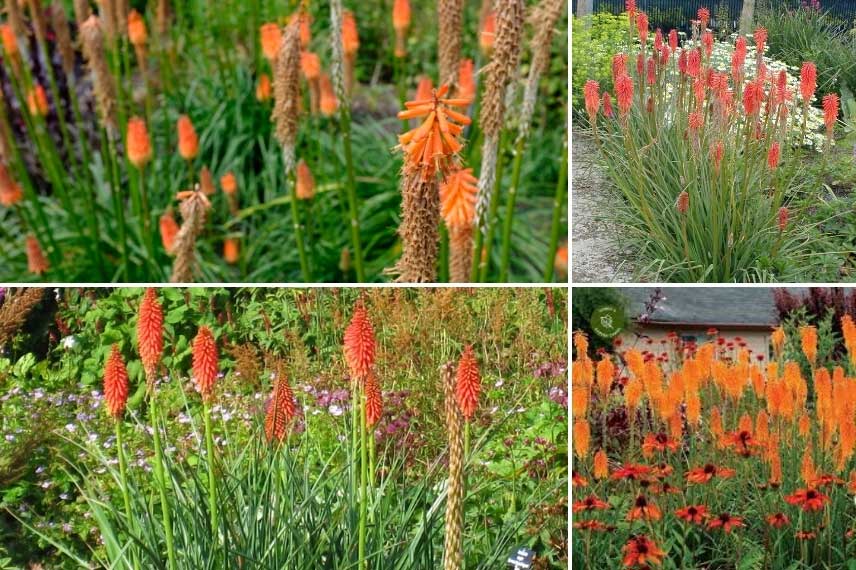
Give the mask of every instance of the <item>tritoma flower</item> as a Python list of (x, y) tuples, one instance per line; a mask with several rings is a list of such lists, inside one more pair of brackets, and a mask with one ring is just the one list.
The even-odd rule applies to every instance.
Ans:
[(469, 106), (471, 100), (463, 98), (445, 98), (449, 91), (449, 85), (443, 85), (429, 97), (406, 102), (406, 110), (398, 113), (398, 119), (425, 118), (421, 125), (399, 136), (399, 146), (405, 154), (405, 170), (420, 173), (423, 180), (428, 180), (438, 172), (447, 173), (452, 168), (456, 155), (462, 149), (462, 144), (458, 138), (463, 131), (463, 126), (470, 124), (469, 117), (454, 110), (455, 107), (462, 108)]
[(364, 381), (368, 376), (374, 363), (376, 348), (374, 330), (366, 309), (362, 301), (358, 301), (351, 321), (344, 334), (344, 351), (346, 361), (351, 377), (356, 380)]
[(204, 398), (210, 398), (219, 372), (218, 354), (216, 342), (210, 329), (206, 326), (201, 326), (192, 344), (192, 373), (197, 389)]
[[(774, 568), (798, 560), (812, 568), (818, 559), (835, 566), (845, 555), (830, 547), (851, 525), (839, 515), (856, 491), (856, 377), (849, 365), (854, 356), (856, 329), (852, 314), (841, 319), (846, 355), (841, 354), (842, 365), (824, 362), (818, 352), (818, 331), (812, 326), (792, 326), (775, 330), (769, 347), (751, 347), (745, 338), (726, 339), (713, 330), (706, 342), (687, 341), (675, 334), (612, 354), (603, 351), (595, 369), (584, 334), (575, 334), (573, 444), (576, 455), (574, 484), (582, 498), (573, 503), (574, 526), (588, 543), (584, 557), (595, 551), (630, 568), (673, 563), (695, 568), (709, 565), (710, 560), (702, 550), (687, 555), (670, 540), (674, 533), (703, 532), (716, 544), (717, 556), (733, 559), (739, 555), (724, 535), (737, 535), (741, 541), (754, 541)], [(620, 533), (605, 532), (641, 520), (647, 534), (633, 536), (625, 543)], [(814, 543), (819, 551), (791, 549), (787, 536)], [(785, 359), (801, 352), (810, 365)], [(594, 441), (599, 447), (593, 458), (588, 454)]]
[(107, 410), (110, 415), (117, 419), (121, 418), (124, 413), (129, 393), (129, 387), (128, 374), (120, 351), (118, 345), (114, 344), (104, 367), (104, 399)]
[(138, 350), (146, 376), (150, 384), (153, 380), (155, 372), (160, 361), (163, 350), (163, 315), (162, 308), (157, 298), (157, 290), (150, 288), (146, 290), (140, 305), (137, 326), (137, 334)]
[(467, 344), (459, 362), (456, 374), (455, 395), (457, 402), (462, 414), (467, 420), (471, 419), (477, 407), (481, 390), (481, 383), (478, 365), (472, 346)]

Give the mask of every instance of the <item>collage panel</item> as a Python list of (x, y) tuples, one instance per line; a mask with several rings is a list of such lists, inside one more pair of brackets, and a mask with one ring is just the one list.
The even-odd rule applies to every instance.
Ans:
[(11, 569), (141, 568), (322, 569), (425, 569), (568, 568), (568, 490), (567, 295), (566, 288), (132, 288), (12, 288), (0, 289), (0, 567)]
[(576, 283), (839, 283), (856, 281), (855, 200), (854, 118), (856, 83), (856, 6), (853, 2), (786, 0), (580, 0), (573, 2), (572, 41), (572, 281)]
[(566, 0), (216, 0), (3, 0), (0, 86), (0, 282), (160, 283), (567, 282), (568, 21)]
[(581, 568), (804, 568), (845, 569), (852, 565), (856, 524), (852, 503), (856, 485), (856, 289), (840, 287), (666, 287), (638, 286), (630, 287), (575, 287), (572, 302), (573, 353), (572, 372), (572, 565)]

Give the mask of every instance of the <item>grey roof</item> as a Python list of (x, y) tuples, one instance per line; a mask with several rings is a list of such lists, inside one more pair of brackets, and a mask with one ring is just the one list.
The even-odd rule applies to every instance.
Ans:
[[(768, 327), (776, 325), (778, 321), (774, 302), (774, 287), (662, 287), (659, 294), (665, 298), (656, 304), (656, 308), (649, 319), (648, 324), (671, 324), (694, 325), (701, 327), (746, 326), (753, 327)], [(653, 287), (618, 288), (618, 291), (628, 300), (628, 316), (635, 321), (645, 309), (645, 303), (650, 300), (655, 291)]]

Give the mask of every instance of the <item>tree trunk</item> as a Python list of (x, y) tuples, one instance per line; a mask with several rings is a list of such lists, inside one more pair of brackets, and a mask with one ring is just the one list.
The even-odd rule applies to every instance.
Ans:
[(755, 6), (755, 0), (744, 0), (741, 12), (739, 30), (741, 35), (752, 33), (753, 29)]

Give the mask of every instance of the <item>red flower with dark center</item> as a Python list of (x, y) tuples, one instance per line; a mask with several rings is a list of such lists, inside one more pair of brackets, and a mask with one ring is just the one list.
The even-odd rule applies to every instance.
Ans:
[(744, 457), (750, 457), (753, 453), (753, 448), (757, 448), (763, 445), (752, 437), (751, 432), (744, 430), (727, 433), (723, 436), (722, 441), (726, 446), (733, 448), (740, 455)]
[(572, 487), (584, 487), (588, 486), (588, 480), (582, 476), (575, 472), (574, 472), (572, 476)]
[(587, 530), (596, 532), (615, 531), (615, 526), (605, 524), (601, 521), (592, 519), (590, 520), (579, 521), (573, 523), (573, 527), (580, 530)]
[(692, 505), (676, 510), (675, 512), (676, 516), (684, 521), (696, 524), (702, 524), (705, 519), (708, 515), (708, 510), (706, 506), (702, 505)]
[(605, 510), (610, 508), (610, 505), (606, 502), (601, 500), (595, 495), (591, 495), (582, 500), (574, 502), (572, 506), (572, 510), (574, 513), (584, 511)]
[(780, 528), (789, 524), (791, 520), (783, 513), (779, 512), (765, 517), (769, 525), (775, 528)]
[(733, 528), (742, 527), (746, 526), (742, 517), (737, 516), (733, 516), (727, 513), (722, 513), (717, 517), (709, 521), (707, 525), (708, 529), (721, 528), (727, 533), (730, 533)]
[(812, 531), (797, 531), (795, 534), (795, 538), (799, 540), (811, 540), (816, 538), (816, 532)]
[(610, 477), (613, 480), (618, 480), (622, 479), (635, 480), (643, 478), (644, 475), (648, 475), (651, 471), (650, 467), (644, 465), (634, 464), (625, 464), (613, 472)]
[(823, 509), (826, 503), (830, 500), (828, 496), (812, 488), (798, 489), (794, 494), (786, 496), (784, 499), (789, 504), (801, 507), (803, 511), (815, 511)]
[(830, 474), (821, 474), (816, 477), (811, 483), (814, 488), (818, 487), (836, 485), (842, 485), (846, 482), (844, 480), (834, 475)]
[(656, 452), (673, 452), (678, 450), (678, 444), (676, 441), (669, 439), (667, 434), (661, 432), (657, 434), (647, 434), (644, 439), (642, 446), (643, 455), (646, 457), (650, 457)]
[(218, 354), (215, 340), (209, 328), (205, 326), (201, 326), (193, 342), (192, 353), (192, 369), (193, 377), (199, 392), (205, 399), (211, 395), (218, 373)]
[(656, 543), (644, 535), (637, 535), (631, 537), (622, 549), (624, 556), (622, 563), (626, 567), (631, 567), (648, 568), (651, 564), (656, 565), (660, 565), (666, 553), (658, 547)]
[(709, 482), (713, 477), (726, 478), (734, 477), (735, 471), (732, 469), (719, 467), (719, 468), (712, 464), (707, 464), (703, 467), (695, 468), (687, 472), (686, 477), (689, 483), (695, 483), (697, 484)]
[(662, 516), (660, 509), (655, 504), (648, 502), (647, 498), (643, 495), (638, 495), (633, 506), (627, 515), (626, 520), (631, 521), (641, 519), (649, 521), (654, 521), (659, 520)]

